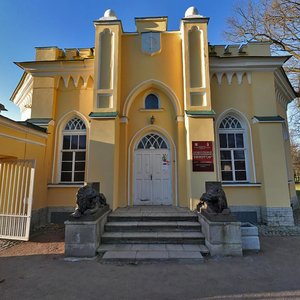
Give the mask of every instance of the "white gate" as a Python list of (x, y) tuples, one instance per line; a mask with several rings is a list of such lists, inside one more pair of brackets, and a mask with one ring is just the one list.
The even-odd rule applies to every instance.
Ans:
[(0, 160), (0, 238), (19, 240), (28, 240), (29, 238), (32, 203), (32, 198), (34, 182), (35, 162), (34, 160)]

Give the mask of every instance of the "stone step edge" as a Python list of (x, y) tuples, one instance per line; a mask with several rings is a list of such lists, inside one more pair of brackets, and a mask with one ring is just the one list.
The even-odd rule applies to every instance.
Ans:
[(170, 262), (195, 263), (204, 261), (202, 254), (198, 251), (153, 251), (134, 250), (130, 251), (109, 251), (105, 252), (101, 258), (101, 262), (123, 262), (128, 263), (149, 262)]
[(137, 231), (135, 232), (146, 231), (158, 231), (156, 232), (163, 231), (168, 231), (172, 232), (172, 231), (176, 232), (180, 231), (185, 232), (201, 232), (202, 227), (201, 229), (200, 223), (199, 225), (188, 225), (184, 226), (180, 225), (153, 225), (149, 224), (145, 225), (144, 224), (140, 225), (132, 224), (133, 225), (127, 224), (116, 224), (110, 225), (112, 224), (106, 223), (104, 229), (105, 227), (105, 232), (112, 232), (114, 231), (119, 232), (121, 231), (126, 232), (130, 232)]
[[(196, 252), (200, 252), (200, 253), (205, 256), (210, 254), (209, 249), (203, 244), (194, 245), (196, 244), (190, 244), (193, 246), (199, 246), (199, 249), (195, 249), (191, 250), (187, 249), (182, 249), (174, 250), (176, 249), (171, 250), (165, 249), (155, 249), (157, 250), (149, 249), (145, 249), (141, 250), (135, 249), (130, 249), (136, 246), (143, 246), (141, 245), (153, 246), (155, 247), (159, 245), (167, 247), (167, 245), (171, 247), (175, 245), (179, 245), (184, 246), (183, 244), (103, 244), (98, 247), (97, 252), (97, 253), (102, 254), (103, 254), (108, 251), (175, 251)], [(122, 249), (117, 249), (119, 248), (115, 246), (118, 245), (122, 247)], [(110, 248), (112, 249), (107, 249)]]
[(105, 231), (106, 233), (121, 232), (140, 232), (138, 233), (147, 232), (151, 232), (155, 233), (162, 232), (166, 233), (169, 232), (169, 233), (174, 232), (186, 233), (187, 232), (202, 232), (201, 229), (202, 228), (181, 228), (163, 227), (165, 228), (159, 227), (155, 227), (157, 228), (151, 227), (137, 227), (139, 228), (133, 227), (105, 227)]
[(190, 238), (182, 239), (178, 238), (174, 239), (169, 239), (163, 238), (159, 239), (155, 239), (150, 239), (114, 239), (102, 240), (103, 245), (104, 244), (143, 244), (147, 243), (152, 244), (180, 244), (201, 245), (205, 245), (205, 239), (200, 238), (194, 239), (196, 238)]
[(145, 226), (149, 225), (154, 226), (166, 226), (164, 225), (171, 226), (201, 226), (201, 224), (197, 221), (149, 221), (151, 222), (143, 221), (135, 221), (129, 220), (127, 221), (109, 221), (105, 224), (109, 224), (113, 226), (118, 226), (122, 225), (129, 226)]
[(197, 222), (197, 216), (158, 216), (155, 215), (151, 216), (108, 216), (108, 222), (119, 222), (123, 220), (128, 222), (133, 221), (141, 221), (154, 222), (159, 221), (163, 222), (174, 221), (193, 221)]
[[(122, 232), (104, 232), (104, 233), (101, 238), (153, 238), (157, 239), (158, 238), (205, 238), (203, 233), (202, 232), (194, 231), (191, 232), (187, 231), (180, 232), (176, 231), (160, 232), (161, 231), (141, 232), (130, 232), (124, 231)], [(161, 234), (156, 236), (152, 234)]]

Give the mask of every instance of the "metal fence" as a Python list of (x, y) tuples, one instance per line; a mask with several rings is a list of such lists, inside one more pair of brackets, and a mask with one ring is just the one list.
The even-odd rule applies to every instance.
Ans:
[(32, 205), (32, 198), (34, 182), (35, 162), (34, 160), (0, 160), (0, 238), (20, 240), (28, 240), (29, 238), (30, 225)]

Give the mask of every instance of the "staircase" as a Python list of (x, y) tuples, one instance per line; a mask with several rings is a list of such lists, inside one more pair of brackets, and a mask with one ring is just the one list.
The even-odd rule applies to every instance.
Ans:
[(205, 240), (201, 231), (201, 227), (195, 214), (187, 209), (175, 207), (161, 206), (134, 206), (136, 207), (120, 208), (110, 214), (105, 229), (98, 252), (102, 257), (102, 262), (124, 262), (135, 263), (140, 261), (144, 262), (163, 261), (194, 263), (203, 262), (203, 255), (209, 254), (208, 250), (204, 244)]

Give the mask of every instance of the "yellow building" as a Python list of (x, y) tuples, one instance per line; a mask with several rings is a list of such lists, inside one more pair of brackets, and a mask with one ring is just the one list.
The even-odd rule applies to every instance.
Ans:
[(111, 208), (138, 205), (168, 205), (195, 208), (205, 188), (205, 181), (222, 181), (231, 209), (242, 219), (256, 220), (272, 225), (293, 225), (291, 202), (296, 203), (296, 197), (291, 166), (286, 110), (287, 104), (295, 98), (295, 94), (281, 66), (289, 57), (271, 56), (269, 44), (251, 43), (239, 46), (208, 45), (207, 36), (208, 18), (201, 16), (194, 7), (188, 9), (180, 22), (180, 29), (176, 31), (167, 31), (167, 17), (136, 18), (136, 32), (130, 33), (124, 32), (120, 21), (112, 10), (106, 11), (103, 17), (94, 22), (95, 30), (95, 48), (63, 49), (55, 47), (36, 48), (36, 57), (34, 61), (16, 63), (24, 70), (24, 74), (11, 99), (21, 110), (23, 120), (47, 129), (48, 134), (43, 165), (44, 174), (35, 178), (35, 186), (47, 191), (33, 197), (33, 213), (43, 215), (48, 214), (48, 221), (57, 213), (73, 210), (76, 191), (85, 182), (100, 182), (100, 189), (105, 195)]

